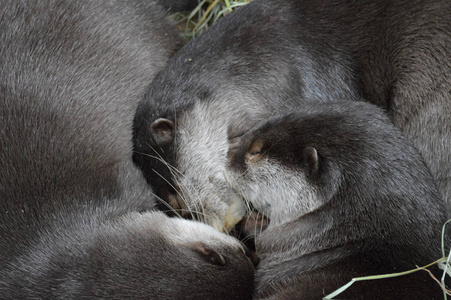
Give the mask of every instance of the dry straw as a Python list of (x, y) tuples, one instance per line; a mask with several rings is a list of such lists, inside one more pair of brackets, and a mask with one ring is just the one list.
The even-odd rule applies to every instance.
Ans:
[(201, 0), (193, 11), (185, 13), (177, 13), (173, 15), (173, 19), (176, 21), (177, 25), (184, 33), (186, 38), (190, 39), (198, 36), (219, 20), (222, 17), (230, 13), (235, 9), (248, 4), (252, 0)]
[[(423, 270), (429, 273), (433, 280), (435, 280), (442, 290), (444, 299), (447, 300), (447, 295), (451, 296), (451, 290), (447, 289), (445, 284), (445, 280), (446, 276), (451, 277), (451, 268), (450, 264), (451, 252), (451, 248), (449, 251), (448, 256), (446, 256), (445, 243), (445, 229), (447, 224), (451, 222), (449, 219), (443, 226), (442, 231), (442, 257), (439, 259), (425, 266), (403, 272), (397, 273), (378, 275), (362, 277), (354, 278), (349, 282), (332, 293), (324, 297), (323, 300), (331, 300), (343, 292), (356, 282), (361, 281), (374, 280), (397, 277), (407, 275), (419, 271)], [(437, 264), (440, 269), (444, 271), (440, 281), (427, 269), (436, 264)]]

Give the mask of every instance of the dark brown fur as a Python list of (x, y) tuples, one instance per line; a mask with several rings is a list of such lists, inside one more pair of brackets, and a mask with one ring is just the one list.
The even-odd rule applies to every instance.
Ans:
[[(160, 197), (167, 199), (179, 193), (196, 195), (182, 203), (193, 211), (200, 206), (204, 207), (209, 223), (213, 218), (224, 225), (227, 221), (227, 209), (230, 205), (231, 193), (223, 187), (228, 183), (220, 174), (225, 169), (227, 148), (225, 130), (229, 129), (233, 135), (246, 131), (259, 121), (277, 112), (283, 113), (302, 107), (304, 101), (364, 100), (378, 105), (387, 110), (392, 121), (419, 151), (437, 183), (443, 198), (451, 202), (451, 121), (451, 76), (451, 4), (450, 0), (378, 1), (341, 1), (255, 0), (222, 20), (207, 32), (181, 49), (152, 83), (136, 114), (134, 136), (135, 154), (134, 158)], [(165, 118), (174, 123), (171, 143), (161, 145), (154, 141), (151, 124), (159, 118)], [(160, 156), (186, 176), (183, 180), (177, 180), (155, 156)], [(210, 119), (199, 117), (199, 110), (194, 110), (199, 104), (209, 108)], [(203, 138), (180, 138), (187, 131), (191, 137), (199, 136)], [(219, 104), (225, 104), (229, 107), (218, 109)], [(176, 189), (168, 185), (168, 180)]]
[[(229, 153), (230, 173), (228, 177), (233, 186), (250, 202), (269, 217), (270, 225), (257, 238), (256, 248), (261, 260), (256, 273), (256, 298), (285, 299), (318, 299), (332, 292), (356, 277), (401, 272), (425, 265), (441, 257), (441, 228), (446, 220), (444, 205), (431, 175), (417, 152), (379, 108), (366, 103), (344, 102), (335, 104), (305, 103), (301, 110), (285, 115), (277, 115), (258, 125), (243, 135), (234, 139)], [(440, 299), (443, 293), (438, 285), (425, 271), (393, 279), (358, 282), (336, 299)], [(299, 177), (298, 184), (283, 186), (280, 178)], [(441, 272), (434, 266), (430, 268), (439, 279)]]
[(81, 1), (41, 0), (19, 1), (13, 0), (0, 2), (0, 299), (88, 299), (98, 298), (119, 299), (164, 299), (251, 298), (253, 267), (238, 241), (220, 234), (204, 224), (169, 218), (155, 209), (155, 198), (140, 172), (132, 163), (132, 125), (133, 115), (147, 85), (180, 45), (180, 39), (156, 1), (104, 0)]

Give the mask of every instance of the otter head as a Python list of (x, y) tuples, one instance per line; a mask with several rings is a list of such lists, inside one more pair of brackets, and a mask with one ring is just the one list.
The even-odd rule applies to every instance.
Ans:
[(139, 108), (135, 117), (134, 140), (134, 160), (144, 173), (155, 192), (165, 205), (173, 207), (183, 217), (199, 219), (221, 231), (229, 231), (241, 220), (246, 211), (244, 203), (240, 195), (231, 187), (225, 174), (227, 162), (227, 154), (229, 146), (228, 135), (229, 128), (248, 128), (255, 124), (257, 120), (261, 119), (260, 112), (251, 101), (242, 96), (222, 94), (223, 100), (214, 100), (202, 101), (194, 101), (190, 104), (185, 106), (181, 105), (175, 109), (171, 107), (163, 111), (153, 107), (153, 103), (149, 101), (143, 101)]
[(297, 139), (297, 131), (300, 130), (288, 116), (272, 118), (257, 125), (252, 129), (238, 137), (230, 137), (230, 147), (228, 153), (228, 175), (231, 185), (248, 201), (259, 211), (266, 215), (271, 220), (270, 227), (283, 223), (313, 210), (321, 205), (323, 197), (319, 191), (322, 176), (326, 169), (327, 162), (313, 143)]

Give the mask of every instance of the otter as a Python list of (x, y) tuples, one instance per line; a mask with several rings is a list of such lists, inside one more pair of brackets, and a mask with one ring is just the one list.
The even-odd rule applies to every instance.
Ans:
[(181, 45), (180, 38), (157, 1), (80, 1), (30, 0), (26, 1), (2, 1), (0, 8), (0, 168), (0, 294), (5, 299), (57, 298), (72, 299), (104, 298), (113, 299), (178, 299), (183, 298), (250, 299), (253, 285), (253, 265), (240, 242), (198, 222), (171, 218), (157, 210), (155, 197), (139, 169), (132, 163), (132, 123), (134, 112), (150, 81)]
[(239, 196), (230, 186), (224, 174), (227, 162), (228, 132), (234, 135), (248, 130), (258, 122), (275, 114), (302, 108), (304, 101), (330, 102), (363, 100), (378, 105), (388, 112), (392, 121), (420, 152), (438, 185), (444, 199), (451, 199), (451, 121), (450, 91), (451, 87), (451, 2), (446, 0), (422, 1), (339, 1), (255, 0), (224, 18), (203, 35), (187, 44), (171, 59), (153, 81), (138, 108), (134, 121), (134, 161), (141, 169), (159, 197), (189, 215), (192, 211), (199, 212), (199, 218), (221, 230), (230, 230), (242, 217), (246, 210)]
[[(445, 207), (430, 173), (417, 151), (392, 123), (382, 110), (369, 103), (348, 101), (334, 104), (305, 102), (301, 109), (285, 114), (272, 116), (238, 137), (232, 137), (228, 154), (228, 177), (231, 185), (258, 210), (270, 218), (269, 227), (256, 237), (256, 247), (261, 260), (256, 271), (256, 299), (319, 299), (339, 288), (355, 277), (401, 272), (425, 265), (441, 257), (441, 227), (446, 221)], [(337, 298), (343, 299), (440, 299), (444, 296), (441, 288), (425, 271), (392, 279), (357, 282)], [(441, 277), (437, 268), (434, 275)]]

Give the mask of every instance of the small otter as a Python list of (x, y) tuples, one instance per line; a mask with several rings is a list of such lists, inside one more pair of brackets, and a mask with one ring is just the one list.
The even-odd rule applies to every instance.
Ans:
[[(405, 271), (431, 262), (440, 257), (441, 227), (446, 220), (444, 202), (440, 197), (430, 172), (417, 152), (379, 108), (371, 104), (348, 101), (334, 104), (304, 103), (302, 109), (285, 115), (278, 115), (260, 123), (243, 135), (230, 139), (228, 182), (257, 209), (269, 217), (270, 223), (267, 229), (257, 236), (257, 248), (261, 261), (256, 272), (256, 298), (285, 299), (320, 299), (356, 277)], [(357, 282), (338, 298), (351, 299), (440, 299), (443, 295), (439, 286), (424, 272), (393, 279)]]
[(343, 1), (256, 0), (228, 15), (204, 34), (183, 47), (156, 77), (138, 108), (134, 122), (134, 161), (141, 169), (159, 197), (177, 207), (200, 212), (206, 222), (226, 231), (240, 220), (245, 211), (240, 198), (228, 184), (224, 172), (227, 163), (228, 131), (235, 135), (246, 130), (275, 113), (283, 113), (302, 108), (304, 101), (332, 102), (340, 99), (347, 101), (363, 99), (387, 109), (394, 124), (410, 139), (420, 152), (438, 184), (444, 199), (451, 199), (451, 121), (450, 91), (451, 87), (451, 0), (419, 1), (398, 1), (384, 0)]
[(182, 299), (250, 299), (253, 285), (253, 266), (240, 242), (198, 222), (170, 218), (156, 210), (156, 199), (141, 172), (132, 162), (132, 122), (134, 113), (147, 85), (181, 44), (180, 39), (162, 8), (153, 0), (68, 1), (54, 0), (0, 1), (0, 186), (0, 298), (5, 299)]

